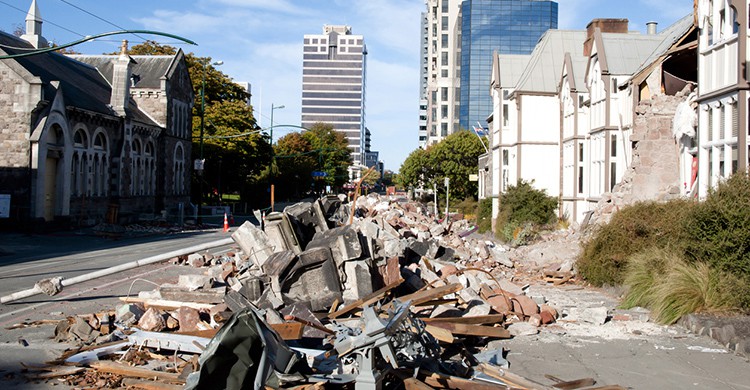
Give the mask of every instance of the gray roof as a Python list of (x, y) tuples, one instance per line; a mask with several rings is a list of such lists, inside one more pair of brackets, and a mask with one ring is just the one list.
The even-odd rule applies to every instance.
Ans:
[(531, 56), (525, 55), (499, 54), (497, 57), (499, 72), (499, 81), (500, 83), (499, 88), (512, 88), (516, 86), (519, 79), (525, 70)]
[(602, 33), (602, 41), (604, 54), (606, 58), (609, 74), (616, 75), (632, 75), (657, 47), (661, 44), (663, 37), (658, 34), (650, 35), (611, 33)]
[[(49, 99), (55, 96), (56, 88), (49, 83), (53, 81), (59, 81), (66, 104), (91, 111), (112, 115), (115, 114), (108, 105), (110, 101), (111, 89), (109, 84), (94, 67), (71, 59), (54, 51), (40, 54), (12, 59), (0, 60), (1, 61), (15, 61), (29, 72), (42, 80), (44, 95)], [(19, 54), (35, 48), (24, 40), (0, 31), (0, 48), (9, 55)]]
[(586, 31), (572, 31), (549, 29), (540, 39), (531, 55), (527, 66), (520, 78), (515, 90), (525, 92), (537, 92), (556, 93), (564, 58), (565, 52), (576, 53), (583, 52), (583, 43), (586, 38)]
[[(134, 86), (137, 88), (144, 88), (157, 89), (161, 88), (161, 79), (166, 76), (170, 70), (170, 66), (175, 59), (175, 55), (165, 55), (151, 56), (138, 55), (134, 56), (130, 56), (133, 61), (131, 74), (141, 77)], [(71, 55), (70, 57), (82, 62), (89, 64), (97, 68), (107, 80), (111, 83), (113, 70), (113, 64), (119, 55)]]
[(689, 32), (693, 27), (693, 14), (688, 14), (658, 34), (663, 39), (660, 43), (633, 74), (639, 73), (644, 69), (656, 61), (662, 56), (674, 45)]

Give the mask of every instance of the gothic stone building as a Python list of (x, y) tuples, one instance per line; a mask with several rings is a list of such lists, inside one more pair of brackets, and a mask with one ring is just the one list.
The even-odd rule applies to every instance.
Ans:
[[(81, 226), (105, 222), (118, 223), (144, 215), (157, 215), (164, 211), (170, 213), (189, 202), (190, 177), (192, 85), (182, 50), (172, 56), (128, 56), (125, 41), (119, 56), (67, 56), (53, 52), (13, 58), (0, 59), (0, 194), (11, 195), (9, 218), (0, 218), (0, 228), (17, 230), (42, 226)], [(27, 19), (26, 34), (19, 38), (0, 31), (0, 56), (14, 55), (48, 45), (41, 35), (41, 20), (34, 0)]]

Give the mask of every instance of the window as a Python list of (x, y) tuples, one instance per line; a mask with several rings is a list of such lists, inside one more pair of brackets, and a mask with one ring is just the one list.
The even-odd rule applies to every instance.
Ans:
[(447, 118), (448, 116), (448, 105), (445, 105), (445, 104), (441, 106), (441, 114), (442, 118)]
[(447, 16), (443, 16), (441, 20), (441, 30), (444, 31), (448, 31), (448, 18)]
[(449, 43), (448, 34), (444, 33), (443, 32), (441, 42), (442, 48), (447, 49)]
[(505, 127), (509, 126), (509, 108), (508, 104), (503, 104), (503, 126)]
[(447, 13), (448, 12), (449, 4), (449, 0), (442, 0), (441, 5), (441, 10), (443, 13)]
[(441, 55), (441, 65), (443, 66), (447, 66), (448, 64), (448, 52), (442, 52)]
[(615, 134), (611, 134), (610, 143), (610, 150), (612, 158), (617, 156), (617, 135)]
[(617, 183), (617, 179), (616, 162), (612, 161), (611, 163), (610, 170), (610, 190), (614, 189), (614, 188)]
[(446, 87), (441, 87), (441, 100), (445, 102), (446, 101), (448, 100), (448, 88)]
[(447, 137), (448, 133), (448, 124), (446, 123), (441, 123), (441, 136), (443, 137)]

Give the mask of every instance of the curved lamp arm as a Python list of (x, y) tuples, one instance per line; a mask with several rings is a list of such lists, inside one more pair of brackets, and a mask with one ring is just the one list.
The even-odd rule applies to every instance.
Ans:
[(147, 30), (124, 30), (120, 31), (116, 31), (87, 36), (76, 41), (58, 46), (45, 48), (17, 54), (0, 56), (0, 59), (6, 59), (24, 57), (55, 51), (76, 45), (85, 42), (99, 38), (113, 35), (124, 34), (147, 34), (164, 36), (176, 39), (192, 45), (198, 45), (194, 41), (172, 34), (162, 32)]

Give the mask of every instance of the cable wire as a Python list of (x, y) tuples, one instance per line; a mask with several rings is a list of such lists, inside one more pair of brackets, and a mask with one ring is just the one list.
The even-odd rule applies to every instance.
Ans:
[[(41, 18), (43, 22), (47, 23), (54, 26), (69, 32), (79, 36), (81, 37), (85, 37), (85, 35), (69, 29), (67, 28), (52, 22), (44, 19), (45, 18)], [(28, 14), (28, 11), (21, 9), (10, 4), (2, 0), (0, 0), (0, 4), (1, 3), (20, 12), (24, 14)]]

